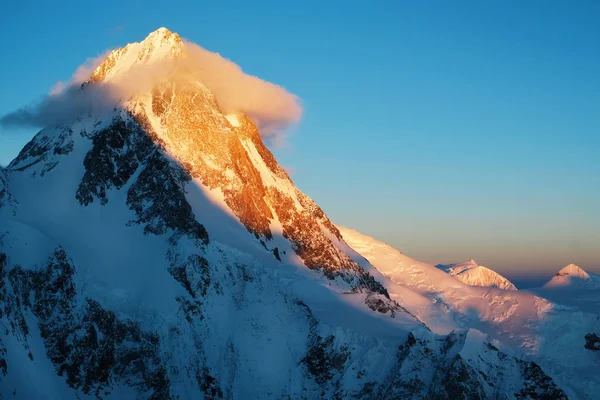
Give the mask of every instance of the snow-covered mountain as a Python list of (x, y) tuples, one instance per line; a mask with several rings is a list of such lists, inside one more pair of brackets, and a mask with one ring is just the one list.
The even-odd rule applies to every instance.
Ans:
[(600, 288), (600, 281), (597, 276), (591, 275), (575, 264), (569, 264), (556, 273), (543, 287), (546, 288), (571, 287), (581, 287)]
[(580, 310), (598, 314), (600, 311), (600, 276), (587, 272), (575, 264), (569, 264), (556, 273), (548, 282), (541, 287), (528, 290), (531, 292), (559, 304)]
[(493, 287), (506, 290), (517, 290), (516, 286), (507, 279), (498, 273), (486, 267), (480, 265), (472, 259), (461, 263), (451, 264), (438, 264), (436, 267), (446, 272), (467, 285)]
[[(564, 314), (561, 319), (573, 329), (563, 341), (534, 341), (542, 319), (555, 328), (553, 304), (534, 297), (494, 289), (469, 287), (424, 262), (394, 269), (371, 260), (389, 279), (347, 245), (341, 233), (310, 198), (298, 190), (264, 144), (256, 124), (245, 113), (224, 111), (221, 101), (196, 74), (172, 70), (154, 77), (156, 64), (166, 59), (172, 69), (189, 55), (188, 43), (163, 27), (142, 41), (111, 52), (74, 94), (83, 106), (74, 119), (43, 128), (0, 175), (0, 397), (7, 399), (241, 399), (544, 398), (562, 399), (587, 384), (591, 394), (598, 393), (595, 381), (581, 377), (572, 388), (563, 378), (570, 371), (599, 364), (577, 341), (581, 325), (592, 330), (585, 315)], [(527, 354), (513, 351), (492, 336), (510, 338), (516, 326), (525, 331), (512, 341), (530, 340), (530, 349), (559, 344), (557, 356), (541, 365)], [(561, 364), (562, 354), (573, 351), (572, 358)], [(131, 81), (150, 76), (142, 86)], [(523, 317), (533, 321), (523, 328)]]
[(569, 390), (569, 398), (594, 399), (600, 392), (600, 376), (594, 372), (600, 365), (600, 359), (597, 352), (585, 347), (588, 335), (596, 335), (600, 330), (600, 318), (597, 311), (593, 313), (570, 309), (525, 291), (502, 290), (497, 288), (466, 285), (433, 265), (410, 258), (387, 244), (351, 229), (337, 226), (346, 243), (359, 253), (354, 257), (359, 261), (363, 257), (364, 262), (373, 266), (386, 277), (381, 280), (391, 296), (439, 334), (453, 330), (473, 328), (485, 333), (499, 342), (539, 364)]

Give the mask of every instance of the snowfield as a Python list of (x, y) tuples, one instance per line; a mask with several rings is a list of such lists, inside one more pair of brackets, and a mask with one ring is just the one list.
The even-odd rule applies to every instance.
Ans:
[[(399, 301), (429, 326), (435, 326), (440, 333), (458, 328), (474, 328), (487, 334), (510, 348), (515, 353), (534, 360), (547, 370), (555, 372), (553, 377), (571, 389), (570, 398), (594, 398), (600, 389), (600, 376), (595, 372), (600, 366), (598, 354), (585, 348), (585, 334), (600, 331), (600, 319), (599, 308), (583, 310), (565, 306), (562, 302), (554, 303), (544, 297), (528, 292), (467, 285), (433, 265), (415, 260), (386, 244), (354, 230), (338, 226), (346, 242), (391, 281), (393, 285), (386, 284), (391, 296), (395, 297), (395, 291), (399, 292), (398, 298), (408, 298), (402, 294), (409, 290), (433, 301), (437, 310), (432, 311), (428, 308), (410, 307), (407, 301)], [(591, 290), (589, 297), (597, 300), (600, 296), (600, 290)], [(458, 267), (451, 264), (450, 269)]]

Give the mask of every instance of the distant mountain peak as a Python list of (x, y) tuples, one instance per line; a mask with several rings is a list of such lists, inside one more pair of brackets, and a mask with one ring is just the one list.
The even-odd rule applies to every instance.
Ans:
[(590, 275), (584, 270), (580, 267), (575, 264), (571, 263), (563, 268), (559, 271), (557, 272), (556, 276), (564, 276), (569, 275), (578, 277), (584, 279), (590, 279)]
[(560, 270), (552, 277), (552, 279), (545, 284), (544, 287), (550, 287), (569, 286), (575, 284), (587, 282), (592, 279), (590, 275), (584, 270), (580, 267), (575, 264), (571, 263)]
[(486, 267), (479, 265), (475, 260), (471, 259), (464, 262), (453, 264), (449, 264), (445, 265), (441, 264), (437, 265), (436, 267), (446, 272), (450, 275), (464, 283), (473, 286), (497, 287), (498, 288), (508, 290), (517, 290), (514, 284), (500, 274)]

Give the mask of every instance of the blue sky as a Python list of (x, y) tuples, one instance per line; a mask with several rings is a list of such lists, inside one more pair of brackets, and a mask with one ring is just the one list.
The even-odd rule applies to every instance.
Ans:
[[(274, 150), (281, 164), (294, 169), (292, 179), (337, 222), (382, 239), (409, 255), (432, 262), (454, 262), (470, 258), (512, 276), (552, 273), (571, 261), (591, 271), (600, 272), (600, 23), (599, 1), (432, 1), (178, 2), (129, 0), (94, 2), (67, 1), (39, 2), (23, 1), (4, 4), (0, 16), (0, 46), (3, 56), (0, 65), (0, 115), (40, 98), (59, 80), (66, 80), (86, 58), (140, 39), (163, 25), (185, 38), (236, 62), (246, 72), (283, 86), (301, 98), (305, 114), (299, 124), (291, 129), (288, 147)], [(0, 128), (0, 164), (7, 164), (33, 134), (32, 130)]]

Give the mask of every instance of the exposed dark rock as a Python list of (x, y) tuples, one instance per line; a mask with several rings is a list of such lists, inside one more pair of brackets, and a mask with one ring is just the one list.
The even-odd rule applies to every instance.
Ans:
[(77, 191), (76, 197), (82, 205), (89, 205), (96, 197), (102, 205), (107, 204), (106, 191), (112, 188), (120, 189), (128, 181), (138, 168), (156, 149), (150, 137), (150, 133), (145, 133), (140, 125), (128, 118), (124, 119), (118, 115), (109, 126), (93, 135), (92, 143), (93, 147), (86, 155), (84, 161), (85, 173)]
[(204, 319), (201, 303), (197, 301), (190, 301), (180, 296), (175, 299), (180, 304), (180, 308), (185, 316), (187, 322), (191, 324), (196, 318), (197, 316), (200, 320)]
[(0, 209), (6, 206), (13, 207), (13, 214), (17, 211), (14, 209), (16, 202), (11, 194), (8, 179), (7, 173), (8, 171), (4, 168), (0, 166)]
[(365, 299), (365, 303), (368, 307), (374, 311), (379, 312), (386, 315), (388, 312), (391, 317), (395, 317), (399, 313), (405, 313), (410, 315), (418, 321), (418, 319), (407, 310), (398, 304), (396, 301), (392, 300), (381, 293), (372, 292), (368, 293)]
[(481, 383), (478, 378), (477, 374), (471, 368), (467, 366), (461, 356), (457, 354), (449, 367), (443, 372), (445, 376), (441, 380), (441, 387), (431, 391), (431, 399), (439, 400), (452, 399), (479, 400), (486, 399), (486, 395)]
[[(48, 357), (56, 367), (57, 374), (65, 377), (68, 385), (87, 394), (93, 393), (99, 398), (110, 392), (113, 382), (126, 379), (128, 384), (155, 399), (170, 399), (169, 389), (170, 385), (160, 356), (158, 336), (141, 330), (134, 321), (118, 319), (114, 313), (105, 309), (96, 301), (87, 298), (82, 305), (77, 302), (74, 280), (75, 272), (74, 266), (64, 250), (59, 247), (50, 258), (45, 267), (37, 271), (24, 270), (17, 266), (11, 270), (10, 275), (16, 297), (23, 306), (29, 307), (38, 320), (41, 335), (46, 347)], [(5, 264), (5, 258), (0, 257), (0, 265)], [(26, 297), (30, 293), (34, 294), (32, 298)]]
[(276, 246), (275, 248), (272, 249), (274, 250), (272, 250), (275, 257), (278, 261), (281, 261), (280, 252), (279, 254), (279, 250)]
[[(19, 154), (9, 165), (8, 169), (19, 171), (23, 171), (33, 166), (41, 163), (42, 167), (39, 171), (39, 176), (43, 176), (57, 166), (58, 162), (53, 155), (60, 156), (64, 156), (70, 153), (74, 147), (72, 136), (73, 132), (70, 127), (61, 125), (51, 128), (55, 131), (41, 130), (31, 141), (26, 144)], [(34, 171), (31, 176), (36, 176), (38, 171)]]
[(593, 333), (590, 333), (585, 335), (585, 342), (586, 342), (584, 346), (585, 348), (593, 351), (600, 351), (600, 338), (597, 334)]
[(75, 196), (82, 205), (89, 205), (96, 197), (103, 205), (107, 203), (107, 191), (111, 189), (120, 189), (131, 180), (135, 173), (140, 171), (127, 192), (127, 204), (136, 214), (138, 218), (131, 223), (145, 224), (144, 230), (146, 234), (164, 235), (168, 230), (176, 231), (176, 235), (189, 235), (204, 243), (208, 243), (208, 234), (203, 226), (197, 222), (189, 204), (185, 198), (184, 184), (190, 180), (190, 176), (182, 167), (168, 160), (162, 152), (163, 144), (151, 129), (146, 117), (141, 114), (135, 116), (130, 113), (125, 113), (114, 118), (110, 126), (95, 133), (92, 140), (93, 146), (84, 159), (85, 173)]
[(334, 375), (342, 372), (350, 353), (347, 347), (336, 348), (334, 341), (335, 337), (331, 335), (323, 338), (317, 334), (311, 341), (307, 352), (300, 362), (306, 366), (307, 370), (314, 378), (319, 385), (323, 385), (332, 379)]
[(184, 191), (184, 184), (189, 178), (180, 167), (171, 164), (162, 154), (157, 152), (152, 155), (147, 161), (134, 184), (129, 189), (127, 195), (127, 205), (136, 212), (138, 219), (132, 222), (145, 225), (144, 232), (159, 235), (165, 234), (169, 230), (176, 231), (177, 235), (186, 234), (205, 244), (209, 243), (208, 234), (203, 225), (196, 221), (190, 205), (185, 198)]
[(211, 282), (210, 275), (210, 270), (208, 262), (205, 258), (195, 254), (189, 256), (186, 263), (182, 265), (177, 265), (169, 267), (169, 271), (177, 281), (181, 283), (192, 298), (196, 298), (200, 296), (205, 297)]
[(27, 337), (29, 333), (29, 328), (26, 322), (23, 314), (22, 305), (24, 302), (19, 296), (15, 294), (15, 289), (19, 289), (18, 284), (15, 283), (15, 269), (8, 271), (7, 259), (6, 254), (0, 252), (0, 320), (4, 316), (8, 321), (7, 334), (10, 332), (23, 347), (26, 351), (30, 352)]
[(534, 362), (528, 362), (516, 359), (516, 361), (520, 368), (524, 382), (525, 387), (515, 394), (515, 398), (520, 399), (560, 400), (566, 400), (568, 399), (564, 391), (557, 386), (550, 377), (545, 374), (539, 365)]
[(214, 377), (210, 375), (208, 369), (204, 368), (201, 374), (198, 375), (197, 379), (198, 383), (204, 394), (206, 400), (214, 400), (223, 398), (223, 392), (219, 386), (217, 381)]

